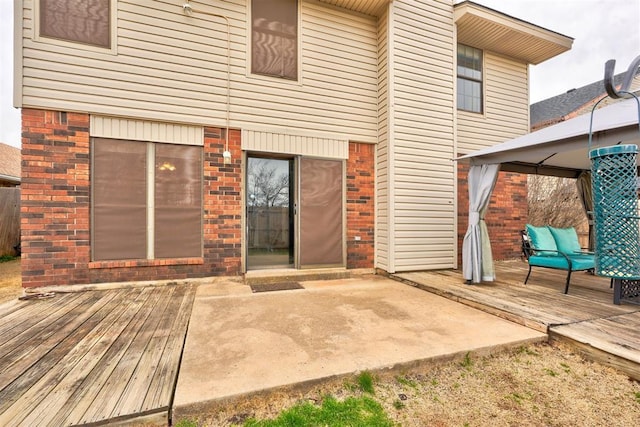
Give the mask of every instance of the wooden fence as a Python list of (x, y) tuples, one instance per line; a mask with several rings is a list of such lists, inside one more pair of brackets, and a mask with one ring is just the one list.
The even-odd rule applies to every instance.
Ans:
[(249, 207), (248, 212), (248, 235), (247, 242), (250, 249), (258, 248), (263, 249), (276, 249), (287, 248), (289, 244), (289, 207), (277, 207)]
[(13, 247), (20, 243), (20, 188), (14, 187), (0, 187), (0, 256), (9, 255), (17, 255)]

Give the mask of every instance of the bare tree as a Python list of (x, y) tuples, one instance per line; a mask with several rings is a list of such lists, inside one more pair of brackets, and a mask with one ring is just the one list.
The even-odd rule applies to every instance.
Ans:
[(581, 231), (588, 229), (587, 218), (578, 194), (575, 179), (532, 175), (528, 179), (528, 221), (534, 225), (551, 225), (557, 227), (574, 227)]
[(277, 167), (273, 166), (262, 160), (254, 159), (248, 172), (249, 195), (252, 205), (265, 207), (284, 206), (288, 206), (289, 202), (289, 179), (288, 174), (280, 172)]

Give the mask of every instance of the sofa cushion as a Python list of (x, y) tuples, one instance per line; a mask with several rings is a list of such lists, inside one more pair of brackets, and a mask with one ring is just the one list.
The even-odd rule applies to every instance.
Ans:
[(536, 255), (557, 255), (557, 246), (554, 238), (550, 231), (546, 226), (540, 227), (533, 226), (530, 224), (526, 224), (526, 230), (531, 242), (532, 247), (536, 250)]
[[(563, 255), (553, 256), (536, 255), (529, 258), (529, 264), (533, 266), (555, 268), (557, 269), (568, 270), (569, 266), (567, 259)], [(591, 269), (595, 268), (595, 257), (592, 255), (577, 255), (569, 257), (571, 260), (572, 271), (578, 271)]]
[(549, 226), (548, 228), (552, 235), (556, 243), (557, 250), (566, 254), (580, 253), (581, 248), (576, 231), (573, 227), (565, 228), (557, 228)]

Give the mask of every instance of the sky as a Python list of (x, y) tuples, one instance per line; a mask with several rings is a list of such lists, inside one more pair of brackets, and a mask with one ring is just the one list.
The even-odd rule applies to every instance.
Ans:
[[(640, 0), (474, 0), (475, 2), (523, 20), (573, 38), (574, 42), (571, 50), (536, 66), (530, 66), (530, 102), (536, 102), (603, 79), (605, 62), (610, 59), (616, 59), (615, 74), (625, 71), (633, 59), (640, 54)], [(19, 148), (20, 142), (20, 111), (13, 107), (13, 44), (13, 0), (0, 0), (0, 141)]]

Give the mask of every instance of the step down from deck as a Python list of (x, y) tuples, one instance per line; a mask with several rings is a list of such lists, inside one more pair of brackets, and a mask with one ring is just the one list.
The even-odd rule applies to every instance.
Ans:
[(306, 270), (288, 269), (258, 270), (250, 271), (245, 274), (244, 280), (246, 285), (265, 284), (287, 282), (299, 282), (315, 280), (329, 280), (349, 278), (355, 275), (364, 273), (359, 270), (349, 270), (342, 268), (330, 268), (326, 269), (310, 269)]

